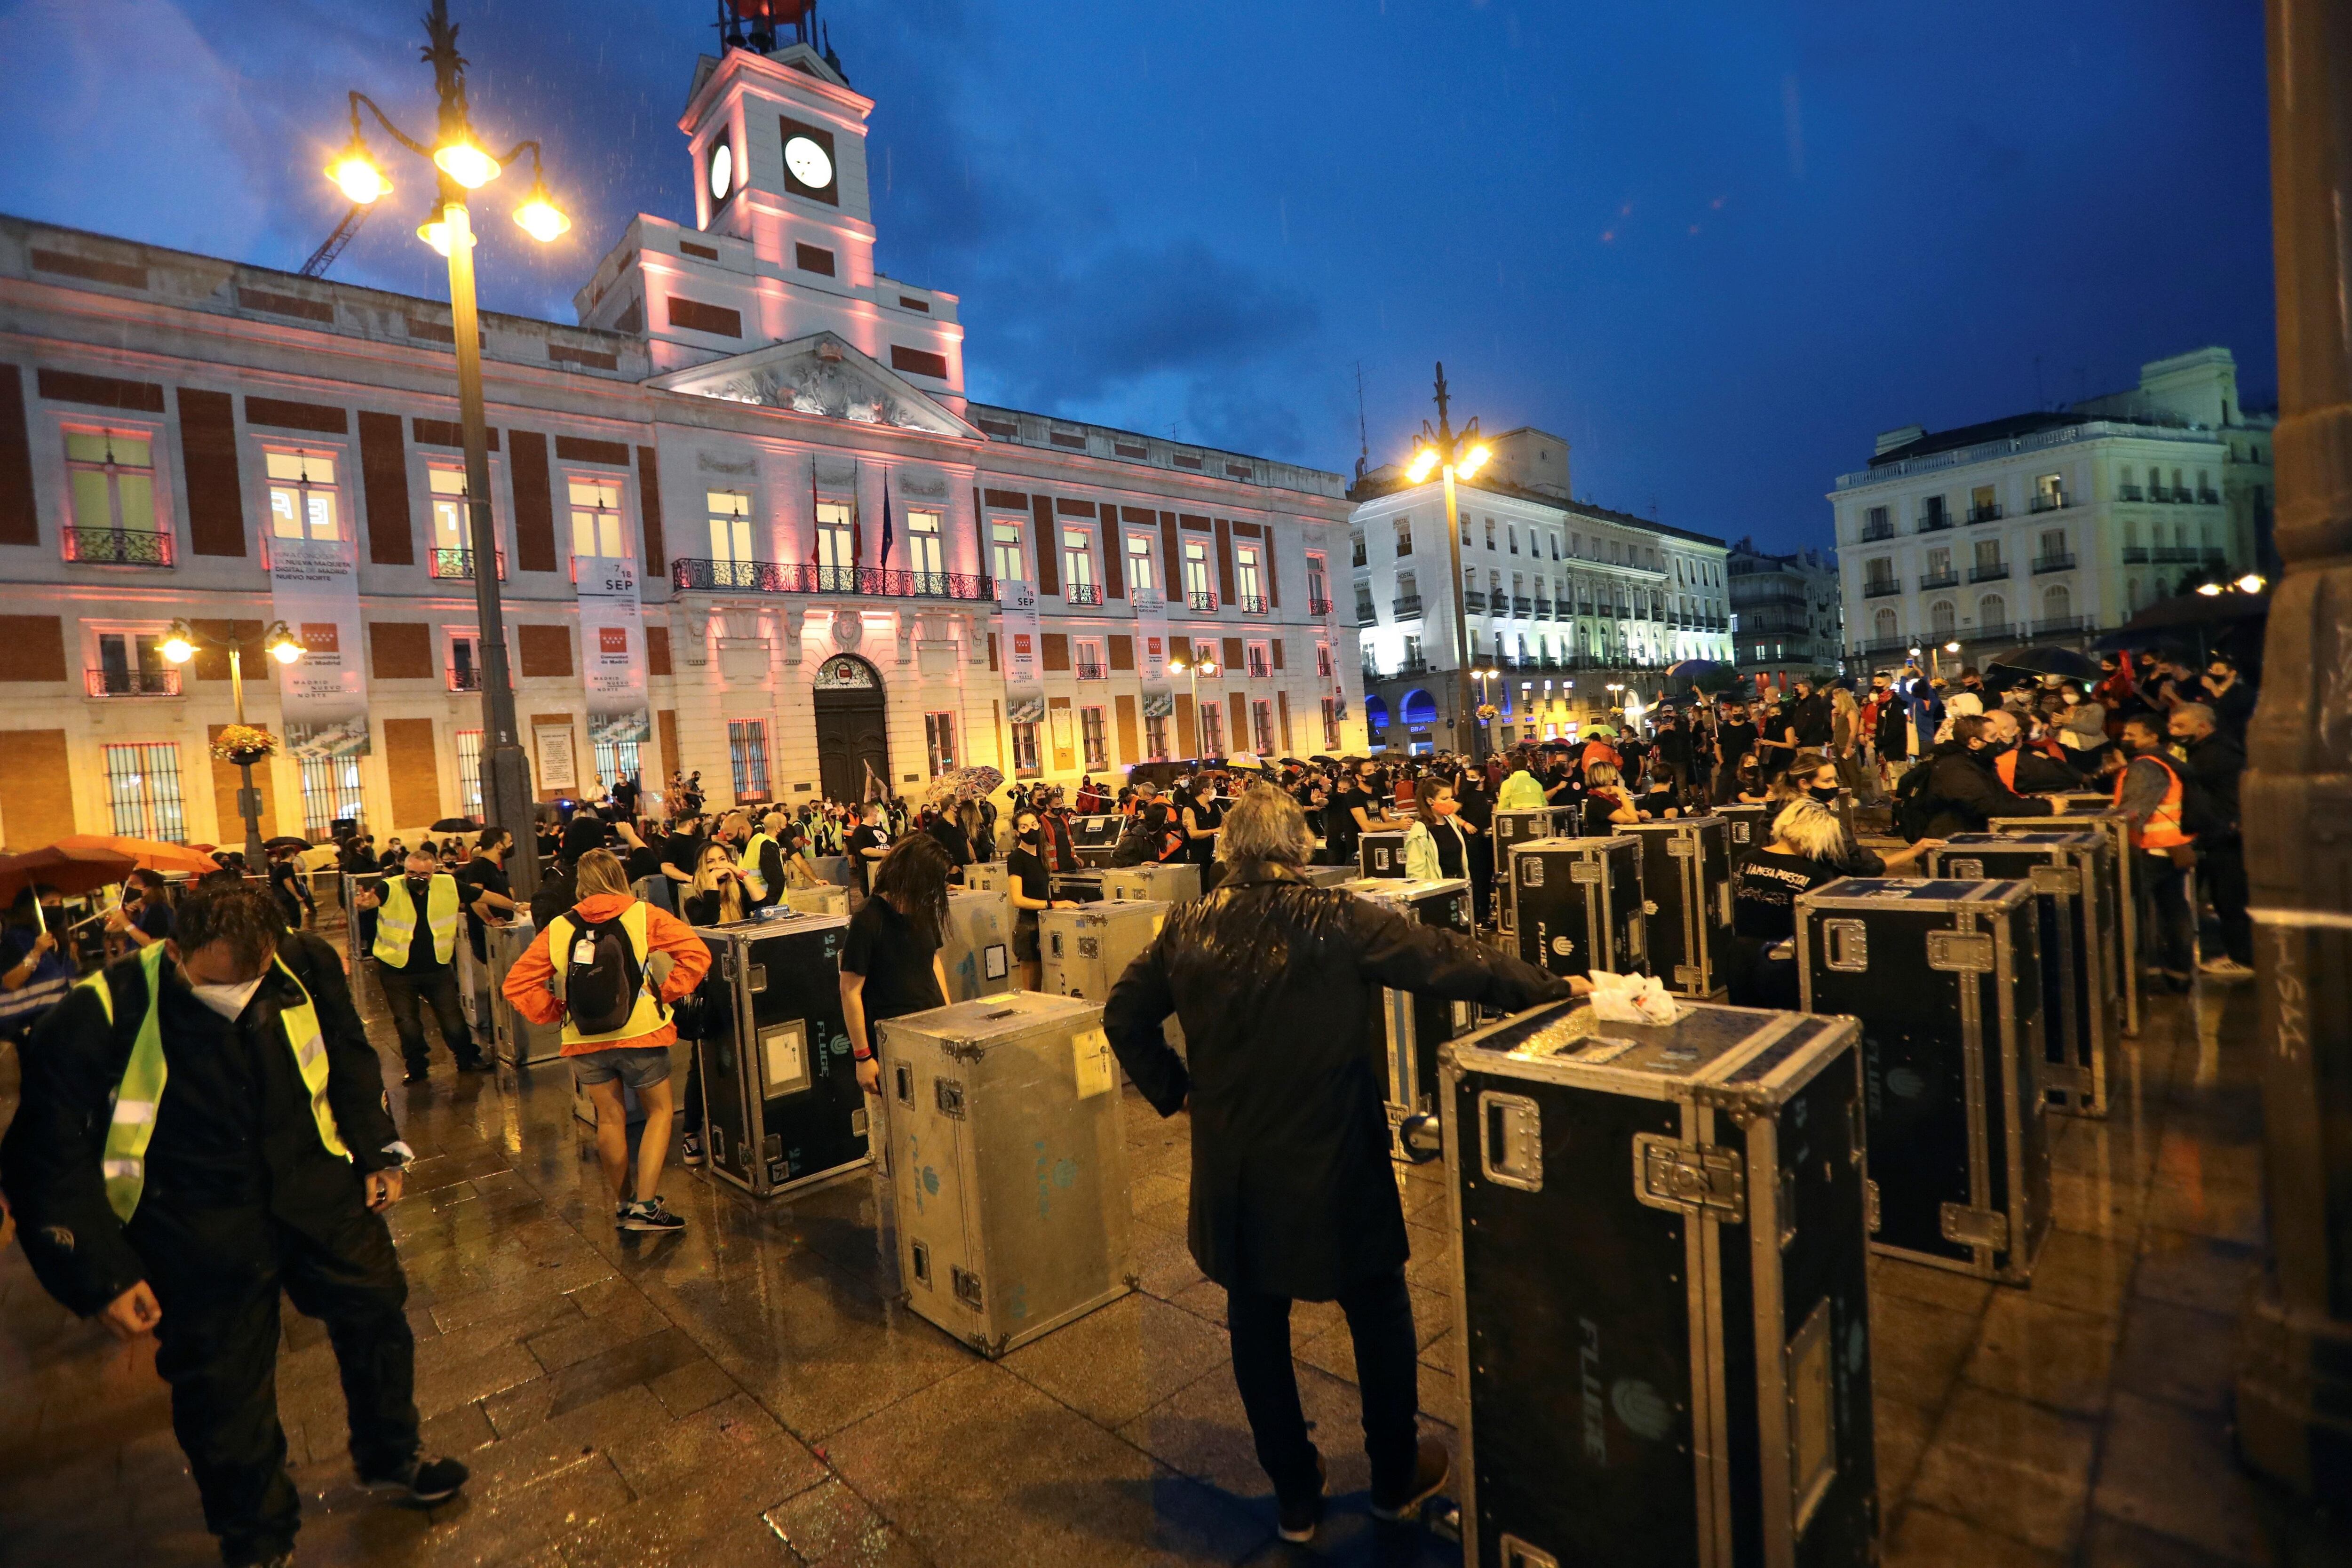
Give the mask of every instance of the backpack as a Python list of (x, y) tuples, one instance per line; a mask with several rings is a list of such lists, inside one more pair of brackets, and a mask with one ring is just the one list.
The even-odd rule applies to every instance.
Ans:
[(1915, 843), (1927, 836), (1934, 816), (1934, 800), (1926, 787), (1933, 764), (1933, 758), (1920, 758), (1905, 770), (1892, 791), (1892, 823), (1895, 832), (1906, 841)]
[(576, 911), (565, 918), (571, 930), (566, 935), (564, 1000), (574, 1028), (583, 1035), (614, 1034), (626, 1026), (645, 983), (642, 967), (619, 917), (603, 921), (584, 921)]

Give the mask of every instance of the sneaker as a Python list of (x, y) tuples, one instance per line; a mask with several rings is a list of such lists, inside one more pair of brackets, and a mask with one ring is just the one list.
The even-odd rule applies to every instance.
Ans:
[(1323, 1513), (1327, 1472), (1318, 1452), (1316, 1458), (1316, 1484), (1312, 1493), (1292, 1500), (1278, 1500), (1278, 1531), (1285, 1541), (1296, 1543), (1307, 1543), (1315, 1535)]
[(699, 1167), (705, 1163), (701, 1136), (698, 1133), (688, 1132), (682, 1137), (681, 1163), (687, 1167)]
[(375, 1476), (362, 1476), (361, 1484), (369, 1490), (380, 1493), (399, 1493), (413, 1501), (428, 1505), (444, 1501), (460, 1490), (470, 1475), (467, 1467), (454, 1458), (441, 1458), (427, 1459), (413, 1459), (396, 1470)]
[(654, 1199), (625, 1205), (617, 1218), (618, 1228), (630, 1231), (666, 1233), (682, 1231), (686, 1224), (683, 1218), (668, 1212), (661, 1196), (657, 1194)]
[(1424, 1501), (1437, 1493), (1450, 1479), (1450, 1456), (1443, 1444), (1434, 1439), (1423, 1437), (1419, 1442), (1414, 1472), (1402, 1495), (1386, 1500), (1375, 1496), (1370, 1510), (1375, 1519), (1387, 1522), (1398, 1522), (1411, 1518)]
[(428, 1079), (428, 1067), (422, 1063), (410, 1063), (406, 1068), (404, 1078), (404, 1083), (412, 1086), (425, 1083)]
[(2249, 982), (2254, 979), (2257, 972), (2252, 968), (2225, 956), (2207, 961), (2200, 965), (2201, 973), (2210, 978), (2223, 983), (2234, 984)]

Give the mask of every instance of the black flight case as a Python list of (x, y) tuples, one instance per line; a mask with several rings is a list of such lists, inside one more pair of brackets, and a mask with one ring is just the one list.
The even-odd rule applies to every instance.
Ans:
[(2042, 1056), (2041, 962), (2034, 894), (2022, 881), (1904, 880), (1853, 878), (1801, 895), (1795, 907), (1801, 993), (1806, 1011), (1855, 1016), (1862, 1024), (1871, 1163), (1874, 1247), (1892, 1255), (2011, 1284), (2025, 1284), (2050, 1217), (2050, 1152), (2038, 1070)]
[[(1427, 994), (1381, 988), (1370, 1014), (1368, 1047), (1376, 1057), (1385, 1083), (1392, 1158), (1408, 1160), (1401, 1129), (1406, 1119), (1419, 1112), (1433, 1112), (1438, 1047), (1472, 1027), (1475, 1021), (1476, 1006)], [(1366, 878), (1341, 884), (1341, 889), (1391, 908), (1412, 922), (1442, 928), (1475, 940), (1471, 895), (1465, 879), (1421, 880), (1398, 878)]]
[(1771, 840), (1768, 824), (1777, 813), (1777, 805), (1734, 804), (1714, 806), (1714, 813), (1727, 823), (1728, 848), (1731, 863), (1735, 868), (1754, 852), (1767, 847)]
[(1589, 1006), (1551, 1003), (1446, 1046), (1440, 1096), (1455, 1256), (1456, 1377), (1464, 1398), (1459, 1498), (1465, 1568), (1861, 1568), (1876, 1561), (1878, 1523), (1871, 1392), (1862, 1086), (1853, 1019), (1690, 1004), (1674, 1025), (1598, 1023)]
[(1359, 875), (1363, 878), (1406, 878), (1405, 829), (1385, 829), (1361, 833), (1359, 846)]
[(2040, 1079), (2050, 1109), (2064, 1113), (2104, 1118), (2109, 1108), (2109, 1073), (2121, 1001), (2115, 961), (2119, 947), (2112, 840), (2103, 830), (2086, 828), (2071, 831), (1958, 833), (1927, 854), (1928, 875), (1957, 879), (2023, 879), (2033, 888), (2039, 908), (2045, 1056)]
[[(1518, 843), (1574, 833), (1579, 815), (1577, 808), (1565, 806), (1495, 810), (1491, 821), (1491, 847), (1497, 871), (1507, 869), (1510, 850)], [(1513, 915), (1509, 881), (1505, 877), (1496, 905), (1497, 925), (1504, 931), (1512, 930)]]
[(698, 1048), (702, 1053), (707, 1155), (711, 1174), (758, 1197), (770, 1197), (861, 1168), (869, 1163), (867, 1100), (858, 1085), (839, 992), (839, 963), (847, 917), (797, 914), (696, 930), (713, 953), (713, 966), (699, 989), (708, 1007)]
[(1524, 842), (1512, 850), (1508, 868), (1517, 910), (1515, 930), (1519, 957), (1559, 975), (1589, 975), (1595, 971), (1630, 973), (1645, 970), (1647, 948), (1640, 841), (1627, 835), (1604, 837), (1560, 837)]
[(2087, 792), (2066, 795), (2067, 810), (2063, 816), (1990, 817), (1988, 826), (1991, 832), (2006, 834), (2059, 831), (2101, 831), (2110, 838), (2113, 881), (2109, 900), (2116, 911), (2115, 948), (2109, 962), (2121, 984), (2121, 1034), (2136, 1037), (2140, 1032), (2141, 983), (2137, 956), (2138, 949), (2138, 912), (2134, 878), (2138, 852), (2133, 846), (2128, 818), (2108, 797)]
[(1734, 926), (1727, 825), (1722, 818), (1703, 816), (1622, 825), (1622, 831), (1640, 842), (1650, 968), (1672, 990), (1696, 1000), (1719, 999), (1728, 986), (1726, 962)]

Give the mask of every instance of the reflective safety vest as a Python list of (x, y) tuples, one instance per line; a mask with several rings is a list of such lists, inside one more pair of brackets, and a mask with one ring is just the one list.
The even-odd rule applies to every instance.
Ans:
[[(2144, 759), (2156, 762), (2165, 768), (2169, 781), (2163, 800), (2135, 836), (2142, 848), (2156, 850), (2190, 845), (2194, 839), (2184, 828), (2185, 787), (2182, 774), (2171, 760), (2160, 753), (2142, 753), (2132, 758), (2133, 763)], [(2115, 802), (2121, 806), (2129, 764), (2117, 776), (2115, 791)]]
[(2017, 790), (2016, 776), (2019, 764), (2020, 749), (2014, 747), (1995, 756), (1995, 771), (2005, 787), (2014, 794)]
[[(165, 944), (157, 942), (142, 951), (136, 960), (145, 984), (147, 1001), (122, 1079), (117, 1088), (102, 1155), (102, 1171), (109, 1204), (120, 1220), (128, 1224), (143, 1193), (145, 1162), (168, 1072), (160, 1033), (160, 993)], [(305, 1088), (322, 1145), (336, 1158), (349, 1159), (327, 1098), (330, 1069), (316, 1009), (306, 988), (281, 960), (273, 958), (273, 968), (293, 984), (303, 998), (299, 1005), (280, 1008), (280, 1021)], [(114, 1021), (114, 998), (103, 970), (77, 983), (94, 991), (110, 1025)]]
[[(649, 1035), (669, 1022), (668, 1014), (649, 983), (637, 994), (629, 1017), (620, 1029), (604, 1033), (581, 1032), (567, 1010), (561, 1030), (562, 1045), (612, 1045)], [(547, 927), (548, 958), (559, 976), (569, 968), (572, 947), (582, 926), (577, 915), (569, 912), (552, 919)], [(618, 922), (633, 948), (641, 973), (650, 955), (648, 905), (638, 900), (620, 916)]]
[[(408, 963), (417, 917), (404, 878), (388, 878), (383, 884), (373, 952), (377, 961), (403, 969)], [(426, 914), (437, 963), (447, 964), (453, 957), (461, 909), (456, 879), (446, 873), (436, 873), (430, 879), (426, 900)]]
[(748, 841), (737, 865), (751, 898), (756, 901), (764, 900), (770, 895), (761, 868), (762, 847), (776, 841), (762, 831), (754, 833)]

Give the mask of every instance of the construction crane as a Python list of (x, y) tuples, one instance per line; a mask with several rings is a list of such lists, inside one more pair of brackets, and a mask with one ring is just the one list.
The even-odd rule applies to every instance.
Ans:
[(300, 276), (314, 278), (323, 276), (361, 227), (371, 207), (354, 203), (327, 237), (310, 255), (299, 270)]

